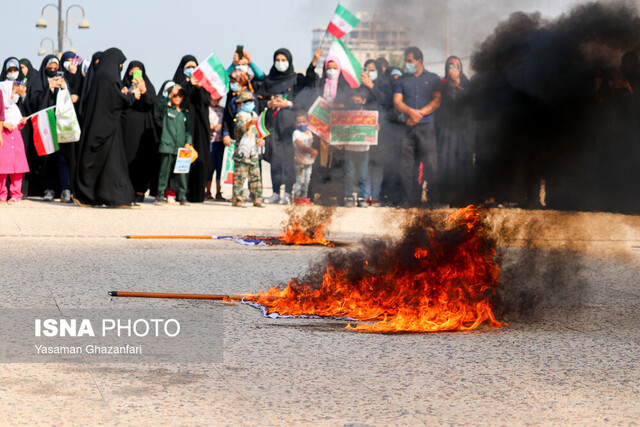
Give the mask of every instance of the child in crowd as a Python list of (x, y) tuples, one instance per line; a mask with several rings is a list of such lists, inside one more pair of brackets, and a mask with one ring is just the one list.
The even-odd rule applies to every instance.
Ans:
[[(212, 97), (209, 108), (209, 119), (211, 132), (210, 145), (211, 162), (212, 166), (205, 194), (205, 199), (223, 201), (225, 200), (221, 193), (221, 180), (222, 164), (225, 146), (223, 140), (222, 130), (224, 109), (220, 104), (220, 98), (216, 99)], [(211, 188), (214, 172), (216, 175), (216, 190), (215, 199), (212, 197)]]
[(309, 122), (307, 113), (304, 111), (298, 111), (295, 115), (295, 120), (296, 130), (294, 130), (292, 137), (295, 155), (294, 155), (296, 179), (293, 190), (294, 194), (294, 203), (298, 205), (313, 205), (307, 194), (312, 170), (312, 166), (318, 153), (316, 149), (312, 148), (313, 140), (313, 136), (307, 128)]
[[(369, 157), (369, 145), (345, 145), (344, 179), (345, 191), (345, 207), (352, 207), (356, 205), (360, 207), (368, 207), (367, 196), (367, 188)], [(367, 100), (367, 91), (362, 87), (352, 90), (350, 97), (350, 109), (355, 110), (362, 110)], [(357, 178), (357, 200), (353, 197), (355, 182)]]
[(264, 141), (257, 136), (257, 129), (256, 129), (258, 117), (254, 110), (255, 108), (255, 97), (250, 91), (245, 90), (236, 97), (236, 102), (238, 109), (235, 119), (234, 134), (236, 142), (234, 156), (234, 168), (233, 197), (232, 202), (235, 207), (244, 207), (243, 198), (243, 185), (245, 180), (248, 179), (250, 194), (254, 206), (259, 207), (265, 207), (262, 198), (262, 187), (259, 163), (259, 147), (264, 146)]
[(23, 174), (29, 171), (23, 140), (19, 130), (26, 124), (27, 118), (23, 117), (17, 104), (21, 96), (26, 94), (26, 86), (21, 85), (17, 82), (9, 81), (0, 82), (0, 106), (2, 110), (0, 114), (0, 125), (2, 129), (2, 135), (0, 139), (0, 203), (6, 203), (8, 193), (6, 185), (8, 175), (11, 182), (9, 191), (10, 195), (9, 204), (16, 204), (20, 202), (23, 196), (22, 189)]
[[(184, 93), (180, 85), (175, 84), (169, 92), (169, 101), (164, 100), (159, 103), (159, 107), (162, 113), (162, 133), (159, 147), (160, 159), (160, 167), (158, 183), (158, 190), (155, 205), (161, 205), (167, 202), (163, 196), (168, 185), (170, 177), (176, 163), (177, 155), (179, 148), (186, 147), (187, 144), (191, 144), (192, 139), (190, 117), (188, 110), (180, 108), (184, 97)], [(178, 186), (177, 199), (181, 205), (190, 205), (186, 198), (187, 186), (187, 174), (182, 173), (174, 175)]]

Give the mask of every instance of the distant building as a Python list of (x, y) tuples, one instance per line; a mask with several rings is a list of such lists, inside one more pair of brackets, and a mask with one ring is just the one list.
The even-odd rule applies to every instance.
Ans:
[[(362, 21), (354, 30), (342, 39), (362, 65), (368, 59), (386, 58), (392, 65), (401, 66), (403, 62), (403, 54), (405, 49), (410, 46), (409, 30), (402, 28), (392, 27), (377, 14), (371, 15), (365, 12), (358, 12), (354, 14)], [(313, 28), (312, 33), (312, 53), (316, 50), (322, 41), (323, 53), (327, 52), (332, 39), (330, 34), (323, 39), (327, 28)]]

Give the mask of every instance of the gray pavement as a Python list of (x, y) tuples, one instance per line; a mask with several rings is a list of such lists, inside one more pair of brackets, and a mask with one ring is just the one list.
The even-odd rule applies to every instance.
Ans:
[[(122, 236), (132, 234), (276, 234), (286, 216), (284, 206), (241, 209), (211, 202), (184, 207), (143, 205), (139, 210), (95, 209), (29, 200), (17, 206), (0, 206), (1, 278), (0, 308), (58, 308), (62, 312), (78, 308), (200, 308), (224, 313), (223, 361), (219, 363), (40, 364), (0, 363), (0, 424), (103, 425), (634, 425), (640, 417), (640, 368), (638, 360), (640, 337), (640, 249), (640, 217), (609, 214), (566, 214), (548, 211), (492, 210), (487, 218), (494, 226), (503, 262), (503, 286), (539, 290), (540, 304), (534, 311), (504, 317), (509, 326), (497, 331), (486, 327), (466, 333), (377, 335), (345, 331), (346, 321), (299, 319), (266, 319), (259, 311), (244, 305), (218, 302), (108, 298), (109, 289), (201, 293), (255, 292), (303, 273), (309, 264), (333, 249), (318, 247), (245, 247), (230, 242), (210, 240), (126, 240)], [(338, 209), (331, 228), (331, 238), (356, 244), (362, 236), (398, 235), (403, 211), (383, 208)]]

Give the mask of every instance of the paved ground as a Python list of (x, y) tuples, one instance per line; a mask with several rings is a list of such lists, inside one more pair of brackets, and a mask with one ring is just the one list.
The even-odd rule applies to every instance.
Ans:
[[(0, 364), (0, 424), (149, 425), (292, 425), (482, 424), (487, 425), (631, 425), (640, 419), (640, 368), (638, 358), (640, 339), (640, 248), (640, 217), (605, 214), (570, 214), (500, 210), (489, 211), (489, 221), (495, 226), (503, 259), (503, 285), (510, 288), (505, 297), (513, 303), (518, 295), (535, 295), (540, 305), (521, 315), (506, 315), (510, 326), (498, 331), (485, 328), (469, 333), (377, 335), (348, 332), (341, 321), (262, 318), (260, 312), (247, 306), (191, 301), (111, 299), (105, 294), (110, 289), (210, 293), (254, 292), (303, 273), (309, 263), (331, 249), (291, 247), (250, 248), (223, 241), (135, 241), (122, 238), (128, 234), (226, 234), (251, 232), (277, 234), (280, 222), (286, 218), (283, 207), (236, 209), (224, 204), (208, 203), (188, 207), (143, 205), (141, 210), (86, 209), (26, 200), (21, 205), (0, 207), (0, 220), (2, 308), (105, 308), (194, 307), (223, 312), (225, 322), (223, 363), (188, 364)], [(364, 235), (396, 234), (402, 211), (371, 209), (339, 209), (331, 230), (333, 239), (356, 242)]]

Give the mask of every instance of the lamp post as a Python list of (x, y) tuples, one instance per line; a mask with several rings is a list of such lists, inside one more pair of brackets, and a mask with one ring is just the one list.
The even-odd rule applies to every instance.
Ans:
[[(55, 45), (54, 40), (49, 37), (47, 37), (43, 39), (42, 38), (39, 49), (37, 53), (40, 56), (44, 55), (48, 53), (54, 53), (55, 51)], [(45, 42), (46, 42), (49, 41), (51, 45), (51, 51), (46, 50), (44, 46)]]
[(37, 28), (47, 28), (47, 23), (44, 17), (44, 13), (47, 8), (50, 7), (57, 9), (58, 18), (57, 23), (58, 55), (62, 54), (64, 47), (64, 39), (69, 40), (67, 36), (69, 23), (69, 13), (71, 9), (76, 8), (80, 9), (82, 15), (82, 19), (78, 25), (78, 29), (87, 29), (90, 27), (89, 23), (86, 19), (84, 10), (80, 5), (74, 4), (70, 6), (66, 9), (65, 21), (62, 20), (62, 0), (58, 0), (58, 4), (56, 5), (52, 3), (46, 4), (41, 11), (41, 16), (35, 24)]

